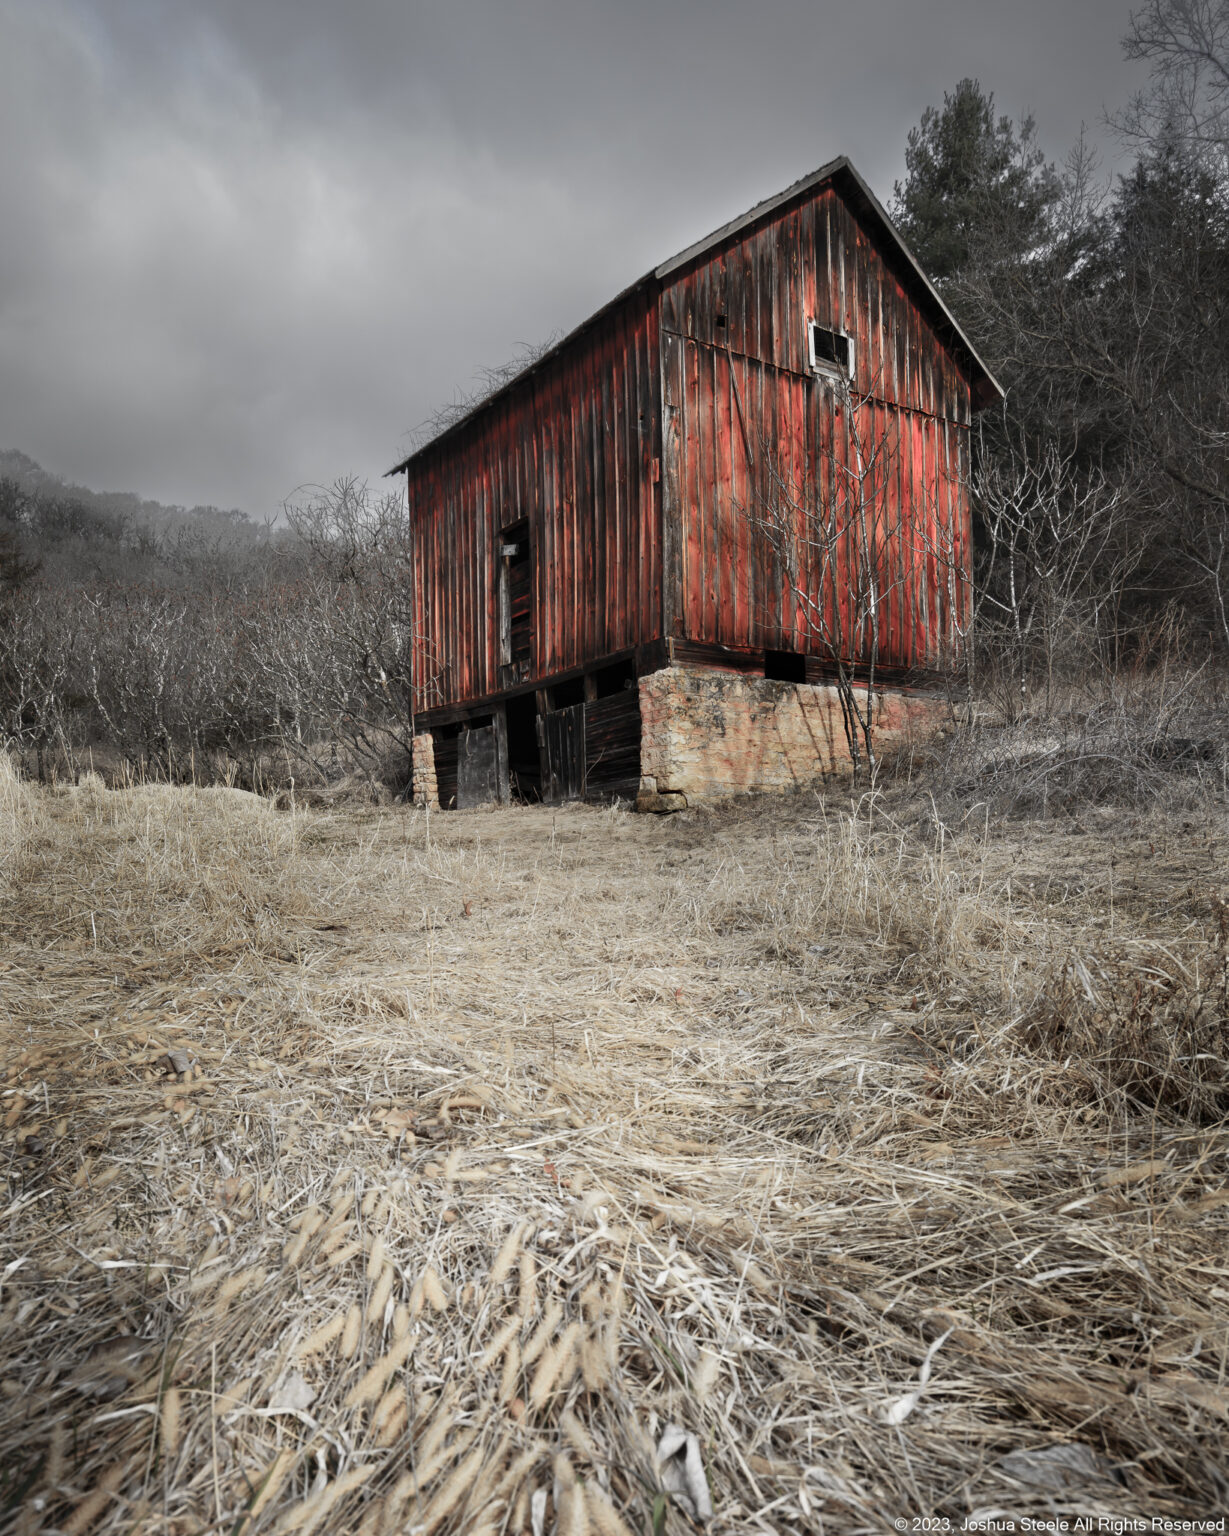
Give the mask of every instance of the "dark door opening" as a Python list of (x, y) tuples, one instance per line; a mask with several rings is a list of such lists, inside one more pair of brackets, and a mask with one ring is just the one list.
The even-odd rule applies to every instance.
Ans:
[(799, 683), (806, 683), (806, 657), (797, 653), (775, 650), (765, 650), (765, 679)]
[(508, 765), (511, 797), (523, 803), (538, 803), (542, 798), (542, 783), (539, 744), (536, 723), (537, 718), (536, 701), (532, 693), (507, 700), (506, 706)]

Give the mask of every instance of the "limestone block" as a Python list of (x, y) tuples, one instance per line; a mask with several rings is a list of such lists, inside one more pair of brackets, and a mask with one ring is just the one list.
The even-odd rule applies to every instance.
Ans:
[[(795, 788), (849, 776), (852, 767), (836, 686), (789, 683), (709, 668), (673, 666), (640, 678), (642, 798), (679, 795), (686, 801), (742, 792)], [(884, 690), (876, 693), (876, 741), (880, 751), (935, 732), (947, 713), (942, 700)]]
[(414, 803), (439, 809), (438, 790), (434, 759), (433, 736), (429, 733), (415, 734), (412, 743), (412, 795)]

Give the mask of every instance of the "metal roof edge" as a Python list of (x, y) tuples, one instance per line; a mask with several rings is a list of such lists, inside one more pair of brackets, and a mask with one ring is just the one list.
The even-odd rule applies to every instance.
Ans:
[(801, 196), (832, 178), (843, 167), (852, 168), (847, 157), (841, 156), (795, 182), (781, 192), (762, 201), (741, 215), (723, 225), (706, 237), (692, 244), (654, 269), (653, 276), (661, 281), (693, 260), (723, 243), (793, 199)]

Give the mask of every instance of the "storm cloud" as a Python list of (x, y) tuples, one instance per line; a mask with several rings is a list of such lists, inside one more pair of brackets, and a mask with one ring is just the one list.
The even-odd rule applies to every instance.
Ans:
[(1035, 113), (1046, 151), (1060, 158), (1086, 120), (1112, 168), (1114, 145), (1098, 122), (1142, 81), (1118, 49), (1129, 6), (1107, 0), (927, 0), (923, 3), (766, 4), (462, 0), (440, 5), (312, 0), (0, 0), (0, 448), (19, 448), (70, 480), (186, 504), (208, 502), (270, 516), (297, 485), (353, 473), (375, 479), (409, 447), (408, 429), (522, 346), (569, 328), (658, 261), (835, 155), (848, 153), (885, 202), (902, 172), (906, 131), (964, 75), (977, 76), (1007, 114)]

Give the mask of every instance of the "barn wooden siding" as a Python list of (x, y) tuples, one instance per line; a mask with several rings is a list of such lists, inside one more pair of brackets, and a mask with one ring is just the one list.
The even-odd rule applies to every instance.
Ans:
[[(823, 647), (795, 600), (779, 554), (751, 522), (770, 493), (769, 465), (790, 481), (799, 502), (824, 496), (851, 461), (854, 436), (883, 462), (872, 506), (874, 557), (882, 591), (878, 660), (885, 672), (942, 663), (955, 630), (966, 622), (970, 593), (957, 573), (967, 567), (971, 538), (966, 482), (971, 411), (1002, 393), (894, 234), (865, 183), (845, 160), (834, 162), (643, 278), (467, 419), (403, 463), (415, 536), (416, 706), (430, 729), (487, 710), (511, 691), (536, 691), (539, 711), (574, 707), (579, 675), (620, 656), (644, 673), (677, 659), (764, 672), (771, 652), (803, 653), (806, 677), (822, 665)], [(855, 356), (849, 396), (809, 364), (807, 321), (850, 336)], [(500, 534), (525, 519), (531, 546), (528, 646), (519, 619), (526, 605), (524, 569), (508, 567), (509, 622), (501, 638)], [(616, 769), (613, 738), (593, 744), (606, 770), (629, 778), (623, 742)], [(779, 657), (772, 675), (795, 675)]]
[(874, 490), (874, 537), (883, 592), (879, 660), (886, 665), (913, 667), (940, 659), (954, 622), (963, 624), (970, 595), (954, 573), (969, 551), (969, 510), (965, 485), (971, 408), (969, 377), (938, 336), (865, 224), (831, 185), (667, 276), (660, 297), (664, 424), (663, 453), (666, 624), (670, 634), (723, 646), (815, 651), (818, 644), (795, 608), (781, 562), (748, 519), (771, 493), (768, 460), (790, 481), (799, 500), (815, 495), (828, 456), (851, 465), (849, 413), (835, 387), (810, 368), (807, 321), (851, 335), (855, 359), (852, 398), (860, 441), (881, 455), (882, 474)]
[(419, 711), (494, 695), (501, 687), (498, 646), (498, 535), (521, 518), (528, 519), (532, 556), (532, 636), (530, 664), (522, 685), (633, 647), (661, 634), (660, 383), (656, 304), (643, 284), (513, 388), (407, 465), (409, 505), (415, 531), (415, 598), (423, 641), (415, 660)]

